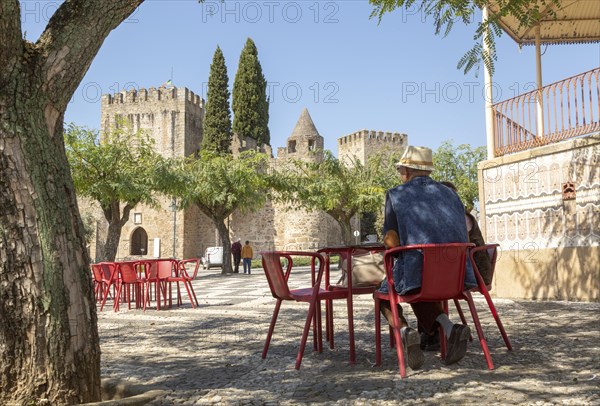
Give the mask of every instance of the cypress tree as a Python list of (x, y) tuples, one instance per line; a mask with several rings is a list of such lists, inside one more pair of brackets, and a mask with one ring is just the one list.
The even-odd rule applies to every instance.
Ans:
[(268, 127), (269, 113), (268, 115), (269, 102), (267, 98), (266, 89), (267, 82), (262, 72), (262, 68), (258, 59), (258, 51), (252, 39), (248, 38), (246, 43), (241, 53), (238, 68), (234, 82), (233, 91), (233, 103), (232, 103), (234, 118), (233, 123), (233, 132), (243, 137), (247, 136), (257, 140), (259, 146), (263, 143), (270, 144), (270, 135)]
[(203, 122), (203, 135), (202, 148), (208, 150), (224, 154), (231, 152), (231, 116), (229, 100), (230, 94), (228, 87), (228, 75), (224, 57), (220, 47), (217, 46), (210, 69), (205, 116)]

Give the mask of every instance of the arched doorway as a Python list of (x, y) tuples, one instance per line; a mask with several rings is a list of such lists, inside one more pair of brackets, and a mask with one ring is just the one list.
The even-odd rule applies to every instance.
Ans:
[(130, 241), (130, 255), (143, 255), (148, 254), (148, 237), (146, 232), (141, 226), (133, 231)]

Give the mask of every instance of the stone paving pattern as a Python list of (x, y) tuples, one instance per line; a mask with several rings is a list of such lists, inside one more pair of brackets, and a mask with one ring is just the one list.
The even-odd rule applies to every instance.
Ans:
[[(427, 352), (424, 366), (416, 372), (407, 367), (408, 378), (401, 380), (394, 350), (389, 347), (387, 328), (382, 335), (384, 365), (375, 368), (373, 299), (367, 295), (354, 297), (357, 364), (349, 366), (348, 334), (345, 301), (335, 301), (335, 349), (324, 348), (322, 353), (313, 352), (310, 335), (301, 369), (295, 371), (294, 364), (308, 304), (288, 302), (283, 303), (267, 358), (262, 360), (261, 353), (275, 303), (262, 270), (253, 269), (253, 274), (220, 275), (220, 269), (200, 271), (194, 285), (200, 306), (193, 310), (183, 290), (184, 305), (170, 310), (129, 310), (124, 305), (117, 314), (108, 306), (98, 313), (102, 355), (102, 377), (124, 379), (134, 384), (167, 389), (164, 395), (152, 401), (151, 405), (272, 405), (321, 404), (357, 405), (436, 404), (451, 405), (490, 404), (547, 405), (600, 405), (600, 303), (546, 302), (494, 299), (515, 351), (508, 352), (482, 297), (475, 300), (496, 368), (489, 372), (477, 339), (472, 342), (464, 359), (456, 364), (445, 367), (437, 352)], [(292, 282), (292, 286), (306, 286), (307, 270), (302, 270)], [(412, 325), (416, 321), (407, 305), (405, 310)], [(458, 316), (450, 304), (450, 317), (457, 320)]]

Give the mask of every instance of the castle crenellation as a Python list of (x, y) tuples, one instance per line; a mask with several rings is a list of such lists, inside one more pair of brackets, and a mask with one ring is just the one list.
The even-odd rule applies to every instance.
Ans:
[(369, 143), (388, 142), (397, 143), (401, 146), (407, 146), (407, 134), (395, 132), (391, 132), (377, 131), (364, 129), (339, 138), (337, 143), (341, 145), (358, 141), (361, 143)]
[(184, 100), (189, 102), (202, 108), (204, 107), (204, 99), (187, 88), (166, 87), (154, 88), (156, 87), (151, 87), (148, 89), (143, 88), (138, 90), (134, 89), (119, 92), (112, 95), (106, 94), (102, 96), (102, 104), (109, 105), (115, 104), (153, 102), (169, 100)]

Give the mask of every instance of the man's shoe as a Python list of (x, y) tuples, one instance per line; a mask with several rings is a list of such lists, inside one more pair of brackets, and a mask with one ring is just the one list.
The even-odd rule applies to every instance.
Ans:
[(421, 333), (420, 338), (420, 348), (425, 351), (439, 351), (440, 347), (439, 330), (436, 330), (436, 332), (434, 335), (430, 335), (424, 332)]
[(470, 329), (468, 326), (461, 324), (454, 324), (447, 345), (447, 351), (445, 360), (445, 364), (448, 365), (455, 363), (459, 361), (463, 358), (466, 353), (468, 341), (470, 336)]
[(424, 361), (424, 356), (421, 350), (420, 345), (420, 337), (417, 331), (409, 327), (405, 327), (401, 329), (402, 342), (403, 346), (406, 350), (407, 356), (407, 361), (410, 368), (414, 370), (419, 369), (423, 365)]

